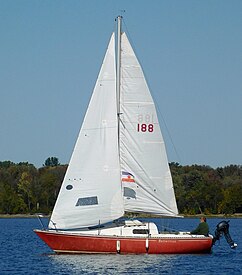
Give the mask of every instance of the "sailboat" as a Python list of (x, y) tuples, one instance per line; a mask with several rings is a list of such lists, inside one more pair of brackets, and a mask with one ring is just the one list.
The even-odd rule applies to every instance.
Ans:
[(125, 212), (146, 213), (166, 217), (179, 217), (172, 179), (167, 158), (165, 146), (159, 124), (155, 105), (150, 92), (141, 66), (129, 41), (126, 33), (122, 31), (122, 16), (116, 18), (117, 24), (117, 35), (112, 33), (106, 52), (78, 138), (65, 176), (48, 225), (48, 229), (34, 230), (37, 235), (56, 253), (128, 253), (139, 254), (143, 253), (156, 254), (179, 253), (207, 253), (211, 251), (213, 236), (193, 235), (188, 232), (159, 232), (156, 223), (121, 219)]

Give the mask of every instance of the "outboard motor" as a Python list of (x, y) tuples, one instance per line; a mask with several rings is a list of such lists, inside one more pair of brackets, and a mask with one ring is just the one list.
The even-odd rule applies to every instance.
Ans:
[(233, 249), (237, 247), (237, 245), (232, 239), (229, 232), (229, 221), (223, 221), (219, 223), (218, 223), (216, 227), (214, 239), (213, 237), (213, 246), (217, 240), (218, 240), (224, 235), (227, 242), (230, 246)]

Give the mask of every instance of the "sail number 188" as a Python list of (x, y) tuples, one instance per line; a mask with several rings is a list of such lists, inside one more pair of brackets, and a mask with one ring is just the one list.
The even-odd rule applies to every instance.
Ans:
[(138, 124), (138, 129), (137, 127), (138, 132), (153, 132), (154, 128), (154, 125), (153, 124), (149, 124), (141, 123), (143, 124)]
[(152, 114), (138, 114), (137, 119), (138, 120), (137, 129), (138, 132), (152, 132), (154, 131), (153, 116)]

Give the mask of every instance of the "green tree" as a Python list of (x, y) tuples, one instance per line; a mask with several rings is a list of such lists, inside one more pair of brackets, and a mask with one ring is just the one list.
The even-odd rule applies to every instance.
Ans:
[(44, 167), (39, 169), (39, 183), (41, 187), (41, 191), (40, 198), (41, 208), (43, 212), (48, 212), (53, 209), (54, 204), (56, 200), (59, 190), (65, 174), (67, 166), (63, 165), (59, 165), (61, 166), (53, 167)]
[(23, 172), (19, 181), (18, 186), (18, 190), (19, 192), (22, 196), (24, 201), (27, 200), (28, 210), (31, 211), (31, 203), (33, 199), (33, 197), (31, 187), (33, 180), (32, 176), (27, 172)]
[(26, 213), (27, 207), (23, 200), (18, 195), (15, 191), (9, 184), (5, 183), (0, 183), (0, 189), (1, 187), (0, 196), (0, 209), (1, 213), (5, 214), (9, 214)]
[(60, 165), (59, 161), (57, 157), (50, 157), (46, 159), (44, 166), (49, 167), (54, 167)]
[(240, 182), (237, 182), (227, 188), (223, 190), (224, 198), (224, 199), (219, 205), (219, 212), (227, 214), (234, 214), (237, 208), (241, 207), (242, 203), (242, 181), (238, 181)]

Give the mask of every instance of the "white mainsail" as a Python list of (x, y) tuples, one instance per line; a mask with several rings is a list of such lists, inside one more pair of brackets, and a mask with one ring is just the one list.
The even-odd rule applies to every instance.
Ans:
[(122, 181), (125, 205), (125, 211), (134, 212), (143, 212), (157, 214), (167, 216), (176, 216), (178, 213), (170, 170), (168, 164), (164, 142), (161, 132), (154, 103), (148, 87), (141, 67), (129, 42), (125, 32), (121, 37), (121, 76), (120, 99), (120, 147), (121, 159)]
[(49, 228), (70, 229), (93, 226), (114, 220), (122, 216), (124, 212), (123, 201), (120, 177), (120, 169), (118, 147), (118, 123), (117, 118), (116, 85), (115, 50), (114, 34), (112, 34), (104, 60), (83, 122), (68, 168), (49, 223)]

